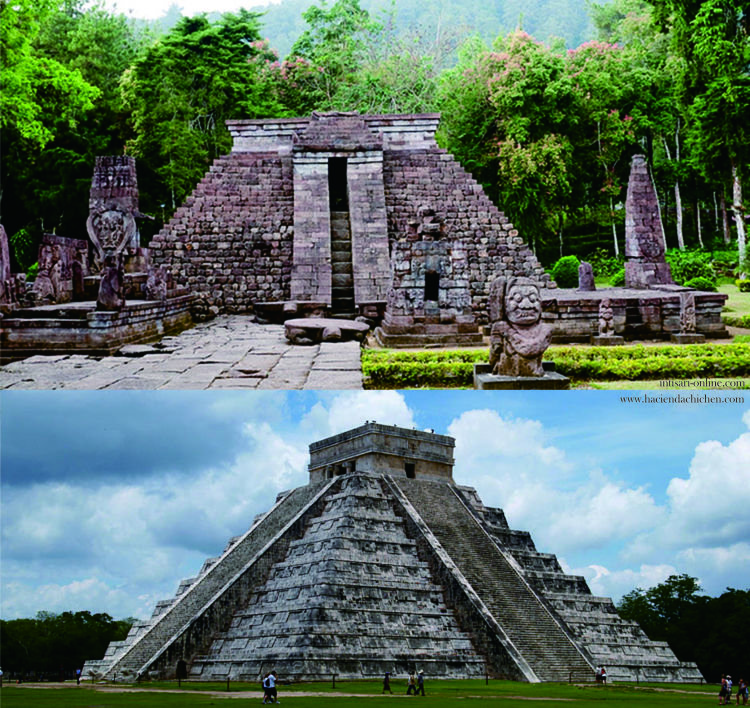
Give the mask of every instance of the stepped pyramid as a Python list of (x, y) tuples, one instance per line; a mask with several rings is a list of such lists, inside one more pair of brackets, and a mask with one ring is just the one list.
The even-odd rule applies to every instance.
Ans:
[(537, 552), (529, 533), (510, 529), (502, 510), (484, 506), (474, 489), (454, 484), (452, 473), (454, 440), (448, 436), (370, 423), (310, 445), (310, 484), (280, 495), (271, 510), (257, 518), (246, 533), (231, 540), (220, 557), (207, 560), (197, 577), (183, 581), (173, 599), (158, 603), (150, 620), (135, 625), (124, 642), (112, 642), (103, 659), (88, 661), (83, 673), (94, 671), (122, 679), (141, 675), (173, 677), (184, 668), (190, 677), (205, 680), (255, 680), (273, 668), (287, 679), (381, 676), (386, 670), (400, 675), (419, 667), (430, 677), (477, 677), (486, 675), (529, 681), (593, 680), (595, 665), (604, 664), (613, 680), (701, 681), (695, 664), (679, 662), (666, 643), (650, 641), (636, 623), (619, 618), (611, 599), (593, 596), (583, 577), (566, 575), (553, 554)]

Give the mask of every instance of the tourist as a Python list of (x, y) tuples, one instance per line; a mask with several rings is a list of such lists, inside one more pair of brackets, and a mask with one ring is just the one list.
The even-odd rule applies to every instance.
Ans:
[(424, 678), (423, 671), (419, 670), (417, 677), (417, 690), (415, 696), (420, 694), (423, 696), (425, 695), (424, 686)]
[(595, 672), (595, 677), (596, 683), (601, 683), (602, 671), (602, 670), (601, 666), (597, 666)]
[(382, 693), (385, 693), (387, 691), (391, 694), (393, 693), (390, 686), (390, 672), (385, 672), (384, 678), (383, 681), (383, 689)]
[(602, 684), (606, 685), (607, 679), (607, 674), (606, 667), (602, 666), (601, 669), (601, 680)]
[(407, 695), (412, 695), (410, 694), (416, 695), (416, 681), (415, 676), (412, 671), (409, 675), (407, 689)]
[(729, 704), (731, 702), (732, 688), (733, 684), (730, 675), (726, 675), (726, 689), (725, 704)]
[(737, 687), (736, 704), (739, 705), (740, 704), (740, 700), (742, 697), (743, 705), (747, 705), (748, 701), (748, 695), (749, 691), (748, 686), (748, 682), (744, 678), (740, 678)]
[(263, 704), (267, 703), (269, 696), (269, 689), (268, 678), (269, 674), (268, 673), (263, 676), (262, 682), (263, 692)]
[(81, 678), (81, 674), (82, 672), (80, 668), (77, 668), (76, 671), (76, 675), (77, 685), (80, 685)]
[(720, 686), (720, 690), (718, 695), (719, 701), (719, 705), (723, 705), (726, 704), (727, 688), (727, 680), (725, 675), (722, 675), (721, 680)]
[(268, 682), (270, 703), (279, 703), (277, 696), (277, 690), (276, 686), (277, 680), (277, 675), (275, 671), (269, 673), (267, 678)]

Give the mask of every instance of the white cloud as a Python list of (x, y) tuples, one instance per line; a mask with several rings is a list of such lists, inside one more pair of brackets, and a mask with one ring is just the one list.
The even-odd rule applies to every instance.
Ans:
[(605, 545), (651, 527), (661, 513), (652, 498), (642, 487), (630, 488), (611, 480), (598, 469), (588, 473), (577, 471), (563, 451), (549, 443), (549, 435), (539, 421), (520, 419), (504, 419), (495, 410), (472, 410), (464, 413), (449, 426), (450, 434), (456, 436), (457, 479), (476, 487), (486, 504), (503, 508), (511, 527), (533, 531), (534, 539), (543, 550), (578, 550)]
[[(661, 523), (650, 532), (637, 537), (630, 545), (626, 552), (627, 557), (650, 557), (668, 550), (683, 554), (692, 552), (696, 558), (700, 549), (725, 548), (750, 538), (750, 516), (746, 513), (750, 505), (750, 432), (745, 432), (727, 445), (712, 440), (697, 444), (686, 478), (674, 477), (667, 486), (667, 510)], [(750, 425), (750, 414), (746, 413), (742, 419)]]
[(679, 572), (673, 565), (667, 564), (652, 565), (644, 564), (636, 569), (629, 568), (618, 570), (611, 570), (604, 566), (594, 564), (581, 568), (570, 568), (561, 560), (561, 564), (566, 572), (576, 575), (584, 575), (593, 594), (599, 596), (610, 597), (617, 601), (625, 594), (637, 587), (645, 589), (652, 587), (664, 581), (670, 576)]
[(303, 429), (309, 436), (309, 441), (315, 440), (343, 432), (363, 424), (367, 421), (372, 421), (387, 425), (395, 425), (408, 428), (415, 427), (413, 413), (406, 403), (402, 394), (395, 391), (353, 391), (337, 394), (325, 402), (322, 400), (313, 405), (303, 420)]

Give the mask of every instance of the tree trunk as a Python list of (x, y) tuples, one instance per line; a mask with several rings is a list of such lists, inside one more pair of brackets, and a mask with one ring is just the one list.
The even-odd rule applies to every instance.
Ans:
[[(679, 182), (676, 178), (674, 188), (675, 196), (676, 224), (678, 247), (681, 251), (685, 250), (683, 231), (683, 218)], [(675, 136), (676, 140), (676, 157), (675, 164), (679, 165), (679, 119)], [(666, 138), (662, 137), (667, 157), (670, 162), (672, 161), (671, 153)]]
[(742, 200), (742, 191), (741, 184), (736, 164), (732, 163), (732, 169), (733, 191), (733, 202), (732, 207), (734, 214), (737, 233), (737, 238), (739, 257), (739, 270), (741, 278), (745, 278), (747, 274), (746, 251), (746, 234), (744, 218), (744, 210)]
[(697, 201), (696, 206), (696, 230), (700, 248), (704, 250), (704, 245), (702, 237), (701, 212), (701, 205), (700, 201)]
[(731, 245), (731, 238), (728, 214), (726, 206), (726, 198), (723, 191), (720, 200), (720, 204), (722, 220), (723, 231), (724, 241), (725, 245)]
[(685, 251), (685, 246), (683, 232), (683, 216), (679, 183), (677, 180), (674, 187), (675, 193), (676, 223), (678, 247), (681, 251)]
[(613, 238), (614, 250), (615, 257), (619, 259), (619, 247), (617, 238), (617, 234), (616, 225), (614, 217), (614, 206), (613, 199), (610, 195), (610, 204), (611, 222)]

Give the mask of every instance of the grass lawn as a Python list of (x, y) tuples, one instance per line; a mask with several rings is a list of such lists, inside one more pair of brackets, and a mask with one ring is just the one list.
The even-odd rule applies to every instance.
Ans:
[[(413, 698), (429, 704), (433, 708), (453, 708), (465, 705), (465, 701), (483, 700), (510, 706), (566, 706), (572, 704), (605, 704), (636, 708), (705, 705), (717, 695), (718, 689), (713, 686), (646, 684), (635, 686), (631, 684), (617, 684), (604, 687), (594, 685), (536, 684), (492, 680), (486, 685), (484, 680), (426, 681), (426, 697)], [(183, 707), (261, 703), (261, 691), (253, 684), (232, 683), (227, 693), (225, 684), (200, 684), (184, 682), (178, 691), (176, 684), (148, 684), (140, 686), (78, 686), (72, 683), (29, 686), (4, 685), (0, 697), (4, 708), (126, 708), (133, 706), (145, 708)], [(367, 708), (393, 707), (393, 701), (412, 700), (405, 695), (406, 680), (395, 680), (391, 683), (394, 695), (381, 695), (381, 683), (377, 681), (338, 681), (335, 689), (328, 683), (297, 684), (279, 687), (280, 703), (291, 700), (296, 708), (323, 708), (331, 705), (332, 698), (337, 708), (361, 708), (362, 700), (367, 700)], [(324, 693), (315, 696), (306, 693)]]
[(723, 311), (737, 315), (750, 315), (750, 292), (740, 292), (734, 283), (718, 284), (718, 291), (729, 296)]

